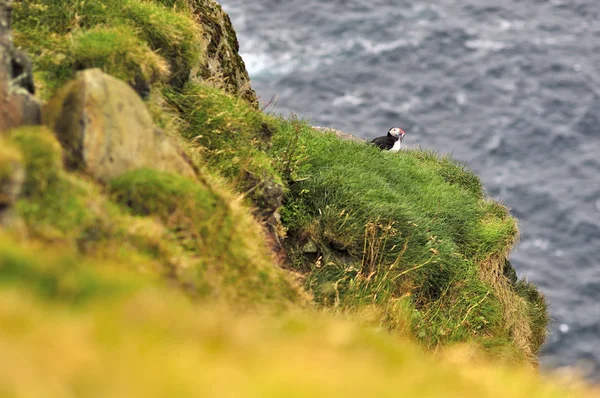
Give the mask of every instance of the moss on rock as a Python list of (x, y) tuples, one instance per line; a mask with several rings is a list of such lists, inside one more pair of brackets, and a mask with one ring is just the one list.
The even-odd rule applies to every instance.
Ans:
[(204, 53), (205, 55), (197, 73), (198, 77), (217, 88), (221, 88), (230, 94), (244, 99), (255, 107), (259, 104), (255, 94), (250, 85), (250, 80), (243, 60), (239, 54), (239, 44), (229, 16), (223, 11), (221, 6), (215, 0), (157, 0), (164, 4), (179, 9), (187, 10), (193, 14), (203, 29)]

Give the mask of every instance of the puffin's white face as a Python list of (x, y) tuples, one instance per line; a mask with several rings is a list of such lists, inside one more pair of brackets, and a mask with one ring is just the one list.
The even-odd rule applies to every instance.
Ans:
[(402, 137), (404, 137), (406, 133), (401, 129), (397, 127), (393, 127), (387, 132), (390, 134), (396, 137), (404, 138)]

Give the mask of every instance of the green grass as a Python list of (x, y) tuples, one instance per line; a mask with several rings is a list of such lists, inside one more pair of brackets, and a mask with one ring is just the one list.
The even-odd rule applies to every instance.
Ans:
[(33, 0), (15, 3), (15, 42), (33, 57), (35, 75), (41, 97), (46, 99), (52, 96), (61, 85), (74, 76), (78, 70), (95, 67), (101, 68), (106, 72), (124, 80), (145, 94), (156, 84), (161, 84), (166, 79), (181, 86), (187, 79), (194, 66), (200, 62), (203, 55), (200, 47), (202, 30), (190, 15), (171, 7), (164, 6), (156, 2), (140, 0), (85, 0)]
[[(499, 350), (510, 356), (522, 354), (530, 360), (540, 348), (539, 336), (544, 334), (547, 319), (530, 319), (528, 308), (540, 304), (522, 300), (498, 268), (518, 237), (516, 221), (503, 206), (486, 198), (478, 178), (464, 166), (430, 152), (404, 151), (398, 154), (385, 153), (365, 144), (341, 140), (332, 134), (323, 134), (300, 122), (282, 121), (281, 132), (275, 136), (272, 152), (289, 182), (289, 191), (281, 218), (288, 231), (288, 244), (296, 269), (306, 274), (306, 285), (321, 304), (347, 310), (373, 305), (383, 308), (382, 325), (392, 330), (397, 318), (395, 301), (408, 301), (413, 332), (428, 348), (459, 341), (476, 340), (493, 352)], [(301, 249), (310, 240), (319, 248), (316, 256), (305, 255)]]
[(181, 269), (177, 271), (177, 278), (201, 294), (252, 305), (270, 303), (276, 306), (287, 306), (293, 303), (302, 304), (303, 296), (299, 289), (284, 272), (275, 266), (265, 245), (259, 226), (237, 199), (224, 191), (219, 191), (206, 185), (175, 175), (148, 170), (138, 170), (126, 174), (110, 182), (110, 190), (115, 201), (127, 206), (135, 216), (155, 216), (173, 233), (184, 248), (194, 252), (197, 257), (197, 264), (191, 269)]
[(113, 27), (98, 26), (75, 35), (71, 50), (71, 54), (75, 69), (101, 68), (104, 72), (127, 82), (134, 87), (146, 84), (150, 85), (165, 79), (169, 74), (169, 69), (164, 59), (150, 49), (146, 43), (137, 37), (135, 30), (127, 26)]
[(271, 137), (278, 126), (276, 122), (242, 100), (225, 93), (221, 90), (202, 84), (188, 83), (181, 92), (170, 90), (166, 93), (166, 98), (179, 115), (181, 122), (180, 134), (196, 149), (194, 158), (197, 162), (206, 164), (210, 170), (216, 172), (231, 182), (237, 191), (246, 194), (260, 210), (273, 211), (281, 204), (277, 201), (282, 189), (282, 182), (278, 172), (274, 169), (272, 159), (264, 152), (270, 144)]

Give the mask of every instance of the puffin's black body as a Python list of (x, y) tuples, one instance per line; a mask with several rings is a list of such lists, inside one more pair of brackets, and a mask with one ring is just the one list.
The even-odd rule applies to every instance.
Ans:
[(399, 138), (399, 136), (394, 136), (389, 133), (388, 132), (387, 136), (377, 137), (371, 142), (382, 150), (390, 150), (394, 145)]
[(401, 144), (404, 137), (405, 133), (402, 129), (396, 127), (392, 127), (388, 132), (386, 136), (378, 137), (371, 141), (372, 144), (376, 146), (382, 150), (392, 150), (393, 152), (397, 151), (401, 148)]

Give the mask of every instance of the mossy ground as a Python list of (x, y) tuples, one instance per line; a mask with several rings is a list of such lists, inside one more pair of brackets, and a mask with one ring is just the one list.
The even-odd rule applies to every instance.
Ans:
[[(0, 332), (0, 350), (8, 361), (0, 361), (0, 395), (44, 396), (138, 395), (161, 396), (209, 394), (242, 396), (377, 395), (436, 396), (562, 396), (566, 394), (518, 370), (499, 370), (461, 362), (460, 367), (430, 358), (456, 343), (473, 343), (488, 353), (512, 362), (533, 361), (545, 337), (547, 317), (544, 299), (532, 285), (512, 278), (506, 256), (518, 238), (517, 224), (505, 207), (487, 198), (476, 175), (451, 159), (424, 151), (407, 151), (394, 155), (313, 130), (305, 123), (265, 115), (243, 99), (215, 87), (220, 77), (193, 70), (209, 55), (201, 50), (203, 0), (33, 0), (15, 3), (15, 40), (33, 57), (40, 96), (47, 99), (80, 68), (97, 67), (130, 83), (144, 97), (157, 124), (181, 142), (199, 172), (199, 182), (150, 170), (131, 171), (103, 187), (82, 174), (65, 172), (60, 148), (52, 133), (40, 127), (14, 130), (0, 153), (0, 182), (12, 161), (22, 162), (27, 170), (23, 193), (15, 207), (27, 226), (27, 237), (0, 236), (0, 323), (14, 326)], [(276, 207), (283, 188), (287, 197), (281, 212), (291, 263), (288, 270), (278, 268), (267, 249), (260, 224), (251, 216)], [(306, 309), (310, 294), (323, 314)], [(304, 282), (305, 292), (290, 279), (290, 272)], [(430, 350), (423, 353), (414, 342)]]

